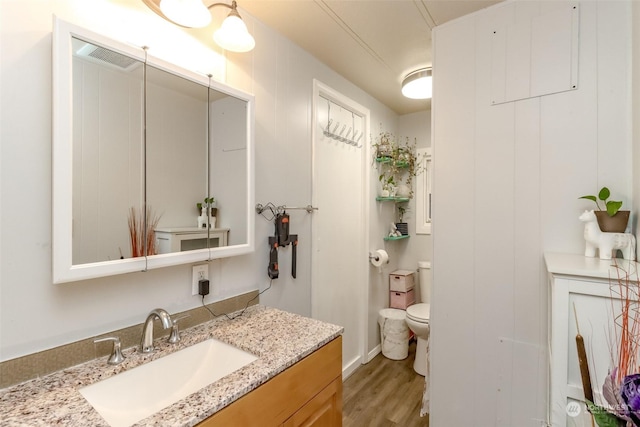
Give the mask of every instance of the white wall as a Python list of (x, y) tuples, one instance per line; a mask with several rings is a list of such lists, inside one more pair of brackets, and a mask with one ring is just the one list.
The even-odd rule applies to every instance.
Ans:
[[(410, 238), (396, 243), (405, 243), (398, 246), (398, 255), (400, 259), (399, 267), (403, 269), (412, 270), (417, 270), (417, 265), (418, 261), (431, 261), (432, 257), (432, 242), (431, 235), (419, 234), (415, 234), (416, 226), (416, 199), (415, 197), (407, 204), (408, 208), (405, 214), (405, 221), (408, 222)], [(428, 110), (405, 115), (399, 117), (399, 135), (408, 137), (411, 139), (416, 138), (416, 144), (417, 148), (422, 148), (431, 147), (431, 111)], [(414, 179), (414, 192), (416, 189), (416, 179)]]
[[(289, 41), (244, 13), (243, 17), (257, 41), (256, 49), (248, 54), (229, 55), (226, 62), (210, 41), (210, 33), (185, 32), (158, 17), (141, 2), (114, 1), (59, 0), (48, 2), (33, 0), (9, 0), (0, 2), (0, 89), (2, 93), (0, 106), (0, 360), (6, 360), (141, 322), (150, 310), (159, 306), (173, 313), (198, 306), (200, 300), (190, 295), (191, 266), (187, 265), (53, 286), (51, 276), (51, 44), (52, 14), (120, 40), (139, 42), (146, 40), (156, 55), (192, 70), (212, 72), (217, 79), (227, 77), (228, 84), (256, 95), (256, 202), (306, 206), (311, 200), (311, 115), (312, 79), (316, 78), (371, 109), (372, 123), (381, 123), (385, 131), (397, 132), (397, 116), (390, 110)], [(267, 286), (267, 237), (273, 233), (273, 223), (256, 217), (256, 252), (250, 255), (213, 261), (210, 267), (212, 292), (209, 302)], [(310, 314), (310, 215), (302, 211), (291, 214), (291, 231), (299, 234), (297, 281), (284, 273), (260, 299), (264, 303), (306, 315)], [(372, 291), (372, 313), (381, 308), (385, 284), (374, 274), (369, 284)], [(387, 226), (379, 224), (372, 213), (372, 244), (381, 244)], [(372, 186), (371, 205), (375, 213), (375, 186)], [(377, 325), (369, 325), (370, 333), (377, 336)]]
[(426, 148), (431, 146), (431, 110), (426, 110), (399, 116), (398, 124), (398, 133), (401, 138), (409, 138), (409, 142), (413, 143), (415, 137), (416, 148)]
[(579, 89), (490, 107), (491, 55), (491, 35), (495, 28), (526, 19), (567, 3), (522, 1), (504, 3), (438, 27), (434, 34), (434, 68), (433, 139), (435, 161), (434, 202), (431, 397), (431, 424), (436, 425), (467, 425), (472, 418), (474, 425), (539, 426), (546, 415), (547, 289), (543, 259), (543, 251), (583, 252), (582, 226), (576, 217), (590, 205), (577, 197), (595, 192), (605, 184), (629, 206), (631, 201), (630, 76), (631, 2), (580, 1)]

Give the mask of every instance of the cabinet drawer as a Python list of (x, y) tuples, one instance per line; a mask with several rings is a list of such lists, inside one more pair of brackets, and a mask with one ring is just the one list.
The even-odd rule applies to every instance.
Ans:
[(408, 292), (410, 290), (414, 288), (414, 272), (407, 270), (397, 270), (390, 273), (389, 277), (389, 281), (390, 291)]
[(390, 308), (395, 308), (405, 310), (409, 306), (415, 303), (415, 296), (413, 288), (407, 292), (403, 292), (391, 291), (390, 294)]
[[(231, 404), (217, 412), (199, 424), (198, 427), (227, 427), (231, 426), (256, 427), (280, 426), (334, 381), (339, 388), (335, 393), (341, 398), (342, 390), (342, 337), (340, 336), (305, 358)], [(334, 417), (341, 420), (342, 416), (342, 406), (341, 402), (332, 409), (338, 412)]]

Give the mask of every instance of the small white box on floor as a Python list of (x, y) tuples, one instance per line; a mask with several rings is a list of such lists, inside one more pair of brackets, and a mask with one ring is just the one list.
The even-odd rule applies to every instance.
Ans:
[(389, 281), (390, 291), (408, 292), (410, 290), (414, 288), (414, 272), (409, 270), (397, 270), (390, 273), (389, 277)]

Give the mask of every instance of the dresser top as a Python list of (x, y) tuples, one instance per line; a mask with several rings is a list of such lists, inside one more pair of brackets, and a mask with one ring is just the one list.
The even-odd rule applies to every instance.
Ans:
[(634, 261), (629, 261), (619, 258), (608, 260), (601, 260), (596, 257), (587, 257), (581, 254), (573, 254), (549, 252), (544, 254), (546, 268), (549, 273), (556, 275), (577, 276), (604, 279), (608, 279), (614, 277), (618, 277), (620, 271), (633, 275), (637, 275), (638, 269), (638, 263)]

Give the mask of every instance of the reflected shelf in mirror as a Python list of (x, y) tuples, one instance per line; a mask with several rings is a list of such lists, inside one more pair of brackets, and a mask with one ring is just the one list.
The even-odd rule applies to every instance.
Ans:
[(158, 254), (162, 254), (183, 251), (227, 246), (228, 242), (229, 228), (216, 228), (212, 229), (192, 227), (175, 227), (173, 228), (156, 228), (155, 233), (157, 242)]

